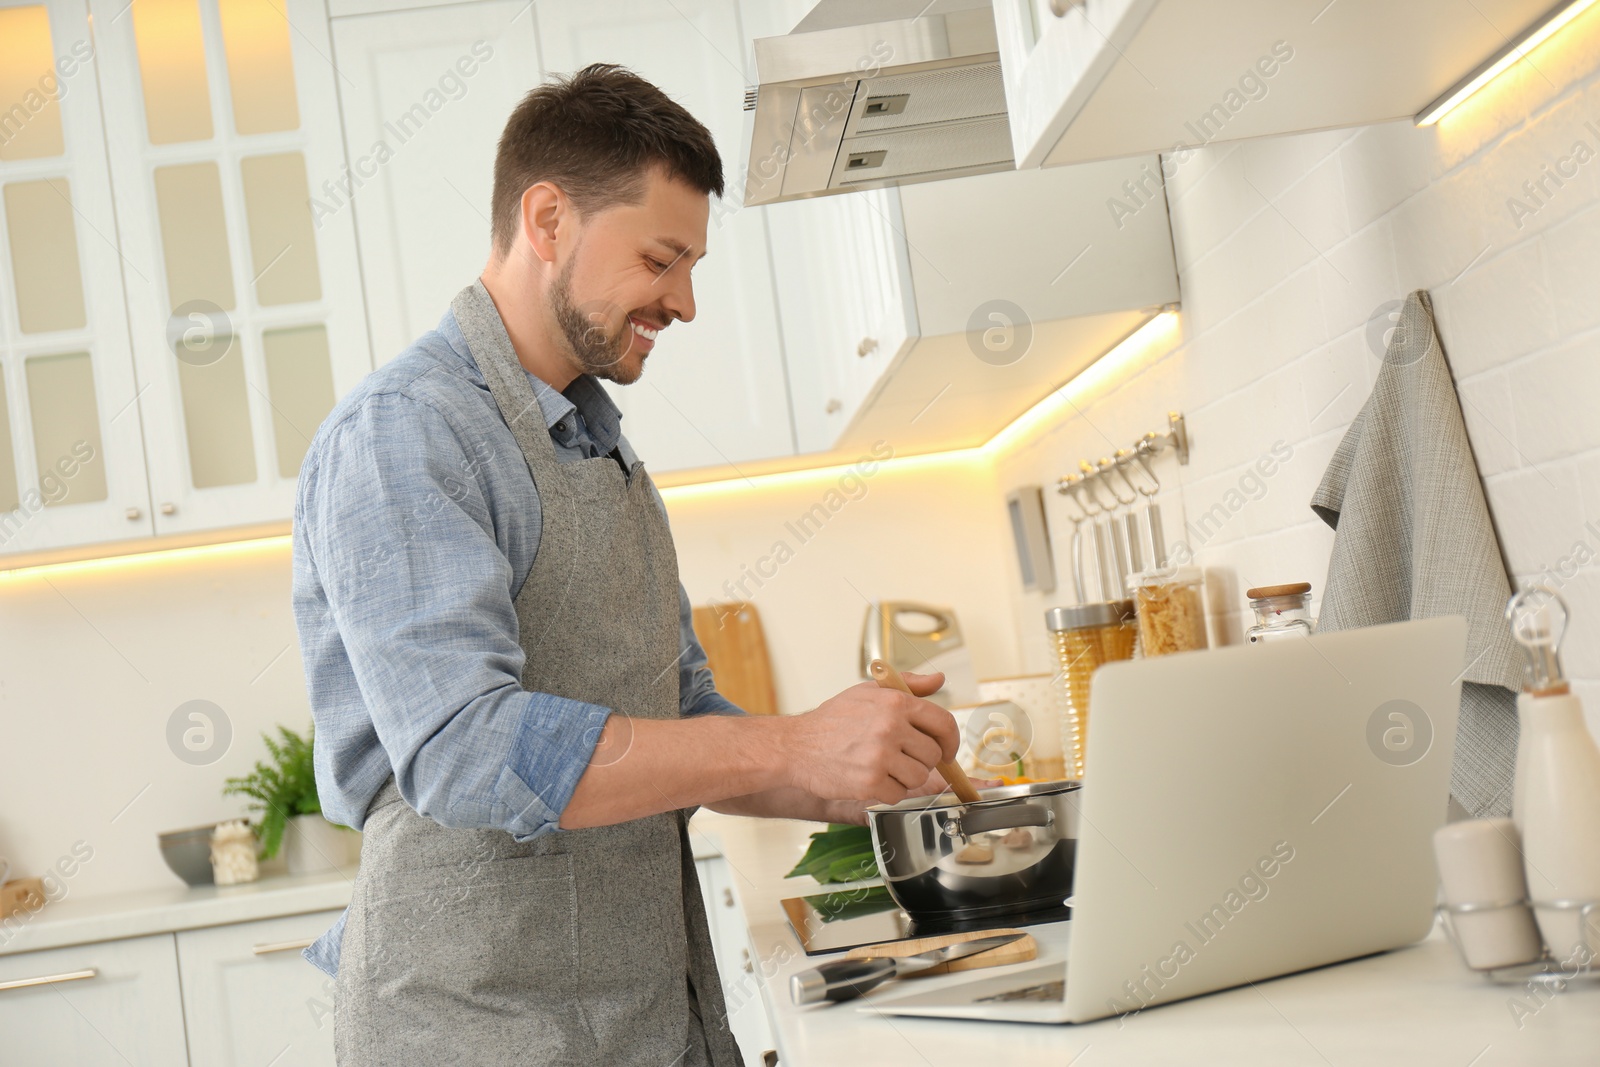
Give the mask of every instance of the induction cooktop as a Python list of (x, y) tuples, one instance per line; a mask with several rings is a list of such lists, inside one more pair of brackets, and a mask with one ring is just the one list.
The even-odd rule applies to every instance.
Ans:
[(782, 907), (806, 955), (840, 952), (862, 946), (948, 934), (1036, 925), (1064, 921), (1071, 918), (1071, 909), (1064, 905), (1028, 912), (955, 920), (914, 919), (893, 901), (886, 888), (880, 885), (781, 900)]

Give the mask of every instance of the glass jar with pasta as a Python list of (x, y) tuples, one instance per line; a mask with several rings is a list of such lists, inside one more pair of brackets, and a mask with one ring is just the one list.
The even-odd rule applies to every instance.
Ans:
[(1130, 577), (1128, 587), (1134, 601), (1138, 620), (1141, 654), (1148, 657), (1208, 648), (1201, 574), (1197, 568), (1170, 568), (1136, 574)]

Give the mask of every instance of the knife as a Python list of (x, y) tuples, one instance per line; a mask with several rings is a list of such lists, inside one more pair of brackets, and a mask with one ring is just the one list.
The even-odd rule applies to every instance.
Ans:
[(860, 996), (886, 980), (922, 972), (936, 966), (1012, 943), (1027, 935), (1023, 933), (1009, 933), (962, 942), (910, 956), (845, 959), (829, 962), (790, 977), (791, 998), (799, 1006), (825, 1001), (841, 1002)]

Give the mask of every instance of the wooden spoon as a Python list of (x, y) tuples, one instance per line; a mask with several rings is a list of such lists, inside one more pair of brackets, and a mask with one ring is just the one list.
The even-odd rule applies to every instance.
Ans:
[[(962, 803), (975, 803), (981, 799), (962, 768), (953, 761), (940, 761), (935, 767)], [(869, 666), (869, 671), (879, 687), (898, 690), (909, 695), (914, 695), (897, 670), (880, 659), (874, 659)]]

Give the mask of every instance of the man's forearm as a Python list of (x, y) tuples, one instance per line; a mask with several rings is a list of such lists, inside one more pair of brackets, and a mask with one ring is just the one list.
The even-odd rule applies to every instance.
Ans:
[(711, 809), (724, 814), (821, 822), (844, 822), (865, 824), (864, 808), (866, 802), (827, 800), (793, 787), (777, 787), (708, 804)]
[(779, 817), (859, 822), (866, 803), (895, 803), (925, 786), (938, 760), (953, 757), (960, 743), (950, 712), (919, 697), (938, 689), (942, 676), (908, 674), (909, 695), (864, 683), (851, 687), (809, 713), (792, 716), (703, 716), (670, 720), (638, 720), (612, 713), (561, 815), (558, 826), (568, 830), (616, 824), (694, 805)]
[(614, 714), (608, 719), (584, 773), (560, 817), (559, 827), (570, 830), (613, 824), (695, 805), (710, 806), (784, 785), (786, 722), (770, 717), (705, 716), (680, 720), (643, 720)]

